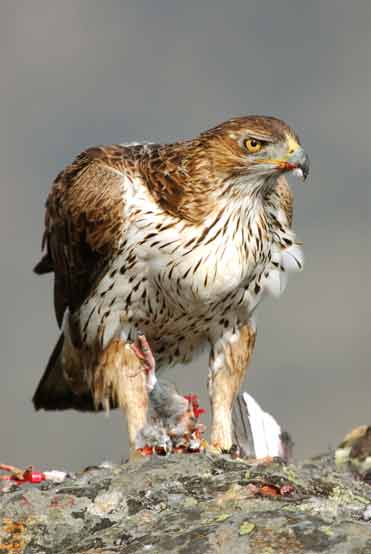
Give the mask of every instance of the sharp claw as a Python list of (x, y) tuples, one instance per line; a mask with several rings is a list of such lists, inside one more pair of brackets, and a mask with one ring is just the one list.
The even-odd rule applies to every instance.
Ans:
[(207, 444), (206, 449), (205, 447), (206, 453), (213, 455), (221, 455), (223, 452), (222, 448), (219, 445), (215, 444)]

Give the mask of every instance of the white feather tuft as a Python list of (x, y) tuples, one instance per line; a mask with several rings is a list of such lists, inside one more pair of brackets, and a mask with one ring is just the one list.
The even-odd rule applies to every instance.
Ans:
[(304, 258), (302, 249), (296, 244), (294, 244), (287, 248), (282, 252), (281, 259), (281, 263), (285, 270), (293, 272), (297, 271), (301, 271), (304, 263)]
[(255, 400), (252, 396), (245, 392), (244, 391), (243, 397), (247, 410), (252, 434), (253, 438), (255, 455), (257, 459), (268, 457), (282, 456), (281, 429), (279, 425), (273, 417), (268, 413), (263, 411), (259, 404)]
[(273, 296), (276, 297), (280, 296), (281, 292), (281, 278), (280, 273), (282, 272), (278, 269), (272, 269), (265, 278), (263, 282), (263, 286), (265, 291), (266, 291)]
[(286, 271), (280, 271), (280, 294), (282, 294), (285, 290), (287, 286), (288, 280), (288, 275)]

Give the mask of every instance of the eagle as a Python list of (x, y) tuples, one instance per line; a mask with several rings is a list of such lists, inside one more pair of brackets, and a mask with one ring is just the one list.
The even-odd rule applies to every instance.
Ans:
[(222, 451), (230, 449), (233, 441), (232, 407), (243, 380), (254, 348), (256, 333), (255, 310), (265, 296), (282, 294), (289, 272), (302, 270), (303, 263), (302, 249), (292, 229), (293, 194), (284, 174), (294, 172), (304, 180), (309, 172), (309, 160), (292, 128), (276, 117), (250, 115), (233, 118), (193, 138), (167, 144), (137, 143), (91, 147), (83, 152), (56, 177), (46, 202), (45, 228), (42, 244), (44, 255), (34, 269), (37, 274), (54, 273), (54, 304), (60, 335), (33, 398), (35, 409), (91, 411), (121, 407), (127, 416), (130, 448), (135, 449), (146, 421), (148, 393), (142, 355), (133, 346), (139, 334), (144, 334), (159, 372), (163, 367), (190, 362), (204, 348), (210, 349), (207, 384), (211, 407), (211, 444)]

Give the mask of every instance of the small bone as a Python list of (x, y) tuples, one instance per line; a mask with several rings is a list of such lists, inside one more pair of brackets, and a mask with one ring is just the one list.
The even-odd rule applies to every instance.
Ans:
[(294, 175), (303, 181), (304, 181), (304, 174), (301, 168), (297, 168), (293, 170), (293, 175)]

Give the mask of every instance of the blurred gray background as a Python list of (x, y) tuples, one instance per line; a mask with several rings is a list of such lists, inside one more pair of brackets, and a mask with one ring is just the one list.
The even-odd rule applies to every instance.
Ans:
[[(370, 288), (370, 149), (371, 1), (323, 0), (181, 0), (66, 0), (62, 2), (14, 0), (0, 2), (1, 97), (0, 170), (1, 195), (0, 212), (1, 259), (0, 320), (1, 376), (0, 403), (0, 462), (77, 469), (109, 458), (117, 461), (127, 453), (125, 421), (117, 411), (110, 416), (35, 412), (30, 400), (58, 334), (52, 307), (52, 278), (34, 276), (31, 269), (39, 257), (46, 195), (52, 179), (77, 153), (89, 145), (139, 140), (165, 141), (192, 136), (234, 115), (257, 113), (279, 116), (294, 126), (313, 162), (310, 181), (294, 184), (296, 196), (295, 228), (305, 244), (306, 264), (304, 273), (291, 276), (287, 292), (278, 300), (267, 300), (258, 313), (259, 333), (256, 352), (248, 375), (247, 389), (294, 435), (297, 458), (314, 454), (337, 444), (354, 425), (371, 423), (370, 396), (371, 377)], [(207, 360), (205, 356), (191, 366), (166, 372), (184, 392), (198, 391), (205, 405)]]

